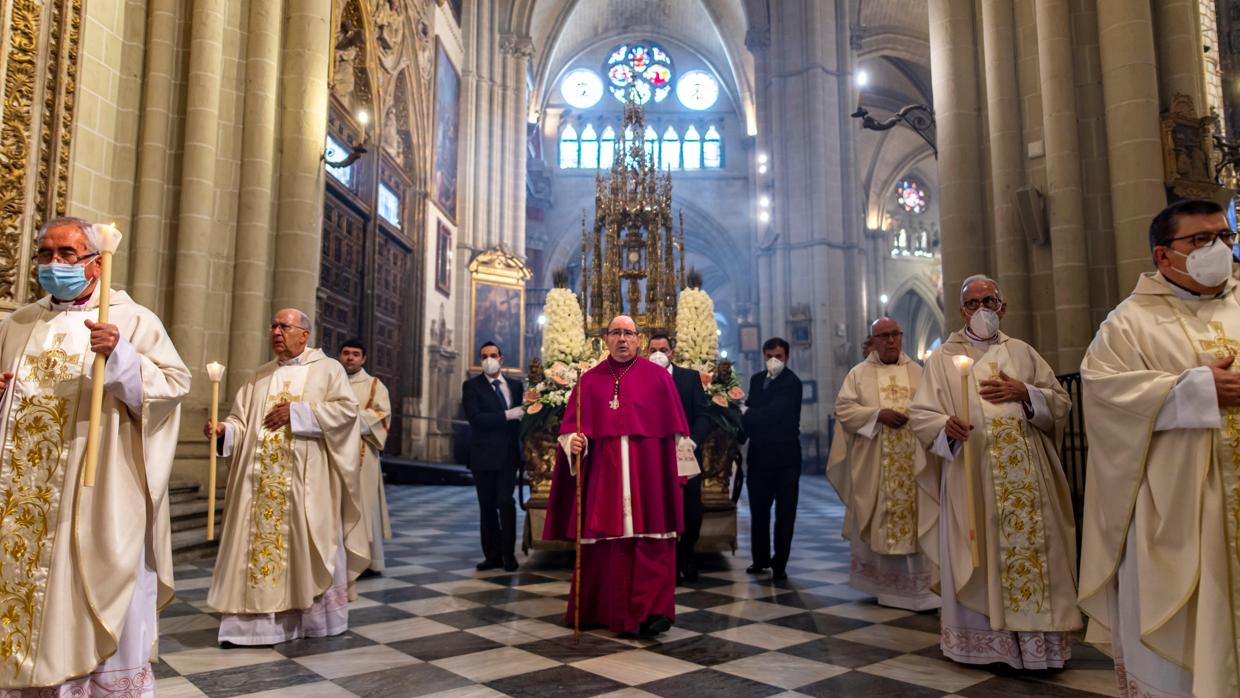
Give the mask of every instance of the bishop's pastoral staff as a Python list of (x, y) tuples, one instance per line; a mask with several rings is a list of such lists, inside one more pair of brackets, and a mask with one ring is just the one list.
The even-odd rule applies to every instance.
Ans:
[(290, 308), (277, 312), (271, 324), (271, 347), (276, 359), (257, 368), (254, 377), (237, 391), (229, 417), (217, 424), (207, 423), (204, 432), (217, 432), (220, 455), (234, 455), (229, 475), (223, 532), (207, 602), (222, 613), (218, 640), (225, 645), (270, 645), (301, 638), (337, 635), (348, 629), (347, 586), (371, 563), (361, 488), (357, 402), (344, 368), (338, 361), (306, 346), (312, 328), (305, 312)]
[[(582, 375), (567, 402), (544, 530), (544, 540), (577, 540), (577, 478), (583, 475), (580, 564), (568, 602), (568, 622), (573, 625), (580, 605), (580, 625), (602, 625), (617, 633), (651, 636), (667, 631), (675, 618), (676, 538), (683, 529), (682, 490), (686, 478), (700, 473), (692, 457), (693, 445), (677, 389), (667, 370), (638, 355), (639, 336), (633, 319), (620, 315), (610, 322), (605, 338), (609, 357)], [(581, 455), (581, 474), (577, 470), (575, 455)]]
[(1085, 639), (1113, 655), (1121, 697), (1240, 696), (1240, 399), (1240, 299), (1232, 272), (1231, 246), (1236, 238), (1221, 207), (1212, 201), (1188, 200), (1172, 204), (1152, 219), (1148, 241), (1156, 270), (1142, 274), (1131, 294), (1104, 320), (1082, 363), (1083, 406), (1090, 449), (1084, 507), (1080, 604), (1090, 619)]
[[(1076, 604), (1076, 543), (1069, 490), (1058, 456), (1058, 442), (1071, 402), (1048, 363), (1028, 344), (1000, 332), (999, 325), (1007, 310), (997, 283), (981, 275), (967, 278), (960, 289), (960, 310), (967, 326), (955, 332), (927, 360), (922, 381), (910, 408), (910, 422), (922, 445), (943, 461), (940, 471), (928, 467), (919, 474), (919, 486), (939, 493), (939, 515), (937, 545), (924, 548), (940, 568), (941, 583), (941, 650), (949, 659), (968, 664), (1006, 663), (1017, 669), (1061, 668), (1070, 657), (1072, 633), (1083, 625)], [(968, 377), (966, 396), (962, 402), (961, 371)], [(976, 556), (969, 540), (976, 540)]]
[[(97, 323), (100, 287), (99, 229), (79, 218), (59, 218), (44, 223), (35, 240), (39, 283), (48, 296), (16, 310), (0, 324), (0, 480), (0, 532), (4, 553), (0, 568), (0, 695), (153, 695), (155, 682), (149, 666), (158, 610), (173, 598), (171, 543), (167, 489), (179, 429), (180, 401), (189, 391), (191, 377), (158, 317), (120, 291), (111, 291), (109, 323)], [(90, 368), (97, 354), (106, 356), (97, 479), (93, 487), (83, 487), (82, 476), (92, 378)]]
[(916, 475), (927, 468), (927, 456), (908, 422), (908, 408), (922, 377), (922, 367), (901, 351), (902, 331), (896, 320), (885, 317), (874, 321), (867, 344), (875, 349), (847, 375), (834, 403), (840, 449), (833, 442), (826, 476), (847, 506), (842, 535), (851, 542), (850, 587), (876, 596), (880, 605), (919, 611), (940, 607), (940, 598), (930, 589), (937, 580), (937, 571), (922, 545), (938, 546), (936, 540), (921, 541), (921, 534), (936, 530), (938, 491), (919, 488)]

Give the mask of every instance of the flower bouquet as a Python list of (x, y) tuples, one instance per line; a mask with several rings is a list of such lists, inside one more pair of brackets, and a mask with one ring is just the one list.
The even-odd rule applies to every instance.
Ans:
[(731, 434), (735, 434), (739, 431), (741, 423), (741, 404), (745, 397), (744, 391), (730, 361), (720, 361), (710, 372), (700, 372), (703, 388), (709, 400), (707, 415), (715, 425)]
[(536, 431), (557, 434), (570, 394), (580, 375), (596, 364), (587, 358), (583, 316), (575, 293), (568, 288), (553, 288), (548, 294), (544, 310), (547, 320), (542, 343), (542, 358), (531, 361), (526, 380), (526, 390), (523, 401), (526, 411), (520, 429), (523, 440)]

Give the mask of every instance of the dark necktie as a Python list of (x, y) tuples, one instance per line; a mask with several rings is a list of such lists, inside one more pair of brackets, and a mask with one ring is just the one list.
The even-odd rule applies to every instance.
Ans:
[(507, 409), (508, 405), (501, 389), (501, 383), (499, 379), (495, 379), (490, 382), (497, 398), (504, 409)]

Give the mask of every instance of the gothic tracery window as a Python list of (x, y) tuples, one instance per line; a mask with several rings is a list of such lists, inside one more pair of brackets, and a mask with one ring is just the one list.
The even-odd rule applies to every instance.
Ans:
[(561, 169), (571, 169), (579, 167), (579, 141), (576, 129), (570, 124), (561, 132), (559, 147), (559, 160)]
[(916, 179), (909, 178), (899, 181), (896, 192), (898, 202), (906, 212), (914, 214), (922, 214), (927, 208), (927, 195), (924, 187)]
[(604, 66), (607, 76), (611, 93), (619, 102), (626, 102), (629, 92), (633, 92), (637, 104), (645, 104), (652, 99), (656, 102), (662, 102), (670, 92), (673, 77), (671, 56), (656, 44), (635, 43), (618, 45), (610, 54)]
[(580, 142), (580, 161), (579, 165), (581, 168), (592, 169), (599, 167), (599, 152), (600, 146), (594, 126), (589, 124), (581, 131)]

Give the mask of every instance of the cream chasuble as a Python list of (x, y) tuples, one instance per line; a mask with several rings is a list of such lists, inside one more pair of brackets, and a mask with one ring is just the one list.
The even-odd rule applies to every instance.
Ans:
[[(253, 380), (239, 390), (227, 420), (233, 430), (234, 460), (229, 472), (223, 533), (207, 603), (226, 614), (258, 614), (310, 608), (316, 598), (330, 587), (343, 533), (350, 581), (369, 564), (369, 547), (362, 512), (357, 404), (343, 367), (317, 349), (305, 349), (298, 364), (282, 366), (273, 361), (259, 368)], [(309, 439), (294, 435), (289, 425), (272, 432), (262, 424), (271, 407), (282, 401), (307, 404), (323, 435)]]
[[(361, 488), (366, 509), (364, 513), (371, 541), (372, 555), (371, 569), (382, 571), (382, 540), (391, 538), (390, 523), (384, 490), (380, 459), (380, 454), (387, 441), (391, 416), (390, 396), (387, 387), (376, 377), (370, 375), (362, 368), (348, 377), (359, 406), (358, 418), (361, 435), (360, 453), (361, 461)], [(375, 567), (376, 562), (381, 566)]]
[[(928, 535), (922, 535), (926, 550), (940, 566), (949, 564), (956, 603), (987, 617), (992, 631), (1045, 632), (1071, 631), (1082, 627), (1076, 604), (1076, 548), (1070, 496), (1056, 448), (1071, 402), (1048, 364), (1027, 343), (1002, 335), (984, 350), (974, 347), (958, 330), (928, 360), (922, 382), (910, 408), (910, 422), (920, 441), (929, 448), (941, 433), (949, 415), (960, 415), (960, 375), (951, 357), (967, 352), (975, 361), (969, 392), (971, 422), (975, 429), (963, 447), (971, 449), (976, 470), (980, 567), (973, 568), (968, 542), (969, 527), (963, 454), (941, 466), (941, 475), (928, 467), (917, 475), (922, 489), (942, 489), (940, 526), (945, 526), (946, 549), (928, 544)], [(1054, 423), (1050, 434), (1030, 424), (1019, 403), (994, 404), (979, 398), (977, 381), (997, 378), (1000, 371), (1041, 393)], [(945, 609), (949, 592), (944, 589)]]
[[(1122, 655), (1133, 654), (1134, 647), (1121, 647), (1120, 626), (1127, 626), (1122, 635), (1188, 673), (1194, 696), (1236, 695), (1240, 690), (1240, 502), (1240, 409), (1218, 409), (1211, 377), (1207, 394), (1178, 410), (1209, 416), (1215, 426), (1191, 425), (1161, 425), (1175, 394), (1196, 370), (1226, 355), (1240, 355), (1240, 303), (1234, 278), (1222, 298), (1190, 299), (1179, 298), (1161, 275), (1151, 271), (1140, 278), (1132, 294), (1114, 310), (1100, 328), (1082, 363), (1086, 425), (1090, 447), (1084, 515), (1080, 605), (1090, 619), (1086, 640), (1117, 656), (1117, 671), (1123, 670)], [(1127, 573), (1141, 583), (1134, 598), (1115, 598)], [(1131, 665), (1132, 683), (1139, 689), (1152, 678)]]
[(190, 376), (157, 317), (122, 293), (113, 290), (110, 313), (123, 341), (140, 368), (141, 392), (130, 395), (141, 404), (125, 405), (111, 385), (105, 386), (98, 476), (94, 488), (82, 488), (80, 481), (89, 412), (91, 351), (86, 319), (97, 320), (97, 299), (71, 311), (55, 310), (48, 298), (19, 309), (0, 324), (0, 369), (15, 373), (0, 402), (0, 538), (4, 552), (0, 565), (0, 688), (52, 686), (89, 674), (118, 649), (119, 636), (132, 601), (146, 545), (155, 556), (146, 560), (158, 575), (156, 606), (162, 607), (172, 600), (173, 586), (167, 489), (179, 425), (179, 402), (189, 390)]
[(914, 475), (926, 467), (926, 456), (909, 424), (894, 430), (876, 422), (880, 409), (890, 409), (906, 414), (913, 395), (921, 379), (922, 368), (903, 353), (893, 365), (883, 364), (873, 352), (865, 361), (853, 368), (845, 379), (835, 404), (836, 418), (846, 436), (846, 449), (836, 450), (828, 466), (828, 477), (847, 506), (842, 536), (850, 540), (855, 532), (874, 552), (887, 555), (907, 555), (920, 552), (918, 537), (933, 527), (937, 517), (937, 490), (919, 489)]

